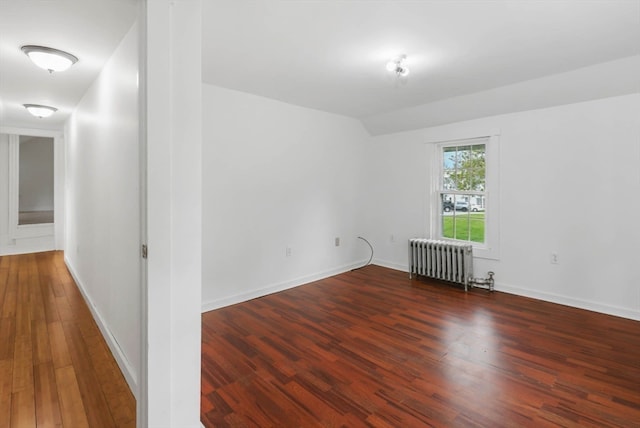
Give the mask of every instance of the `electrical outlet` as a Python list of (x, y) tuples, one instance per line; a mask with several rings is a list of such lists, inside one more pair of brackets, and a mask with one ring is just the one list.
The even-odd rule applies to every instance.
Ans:
[(553, 264), (558, 264), (559, 262), (559, 257), (558, 253), (552, 252), (550, 255), (550, 263)]
[(338, 237), (336, 237), (334, 241), (336, 247), (340, 246), (340, 238)]
[(286, 247), (285, 253), (286, 257), (290, 257), (292, 254), (292, 248), (290, 247)]

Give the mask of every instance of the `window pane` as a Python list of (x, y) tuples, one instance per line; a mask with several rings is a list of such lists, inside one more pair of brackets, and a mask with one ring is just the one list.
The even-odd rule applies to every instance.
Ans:
[(469, 196), (465, 195), (456, 195), (454, 205), (455, 203), (455, 211), (460, 212), (465, 212), (469, 211)]
[(479, 145), (473, 146), (473, 150), (471, 154), (471, 158), (469, 164), (470, 174), (472, 177), (470, 184), (470, 190), (485, 191), (486, 162), (485, 161), (485, 144)]
[(443, 175), (443, 189), (446, 190), (455, 190), (457, 189), (456, 184), (453, 177), (455, 174), (449, 171), (445, 171)]
[(444, 148), (443, 153), (443, 166), (444, 170), (453, 169), (455, 169), (456, 165), (456, 147), (450, 147), (448, 148)]
[(454, 239), (454, 213), (454, 200), (455, 196), (450, 194), (441, 194), (441, 222), (442, 220), (441, 228), (443, 237), (447, 238)]
[(468, 189), (464, 190), (482, 191), (486, 190), (485, 189), (485, 172), (484, 168), (474, 168), (467, 170), (466, 174)]
[(443, 163), (441, 182), (441, 225), (442, 237), (452, 239), (481, 243), (485, 243), (485, 195), (443, 193), (447, 191), (455, 191), (486, 192), (486, 165), (485, 161), (486, 145), (482, 144), (467, 145), (442, 147)]
[(486, 145), (484, 144), (477, 144), (472, 146), (473, 151), (478, 153), (481, 154), (482, 157), (484, 157), (486, 150)]
[(469, 146), (458, 146), (457, 148), (456, 167), (458, 170), (466, 168), (465, 167), (465, 162), (470, 156), (471, 151), (471, 147)]
[(484, 191), (485, 181), (485, 145), (478, 145), (476, 146), (469, 146), (451, 147), (443, 149), (443, 188), (446, 189)]
[(485, 227), (484, 196), (474, 195), (465, 195), (441, 194), (441, 223), (442, 237), (444, 238), (481, 243), (485, 243)]
[(472, 212), (481, 212), (485, 211), (485, 199), (484, 195), (474, 195), (471, 197), (470, 208)]
[(456, 239), (467, 241), (469, 241), (471, 232), (470, 227), (470, 223), (469, 214), (465, 213), (457, 216), (456, 221)]
[(446, 213), (453, 211), (454, 207), (454, 195), (446, 194), (442, 194), (441, 197), (441, 212), (448, 212)]
[(485, 216), (484, 212), (470, 212), (469, 217), (470, 241), (481, 243), (485, 243)]

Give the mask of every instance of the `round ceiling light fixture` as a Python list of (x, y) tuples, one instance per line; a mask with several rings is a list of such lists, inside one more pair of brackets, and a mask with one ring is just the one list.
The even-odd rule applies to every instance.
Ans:
[(52, 73), (66, 70), (78, 61), (77, 57), (69, 53), (56, 49), (42, 46), (32, 45), (26, 45), (21, 47), (21, 49), (31, 60), (35, 65)]
[(387, 63), (386, 67), (387, 71), (394, 73), (399, 77), (404, 77), (408, 76), (410, 72), (408, 68), (403, 64), (406, 59), (406, 55), (403, 54), (392, 60)]
[(41, 118), (45, 118), (50, 116), (57, 111), (57, 108), (49, 106), (34, 104), (22, 104), (33, 116)]

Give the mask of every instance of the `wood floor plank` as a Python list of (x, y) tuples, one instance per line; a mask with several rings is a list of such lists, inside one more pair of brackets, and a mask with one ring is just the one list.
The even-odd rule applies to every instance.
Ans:
[(65, 290), (62, 282), (58, 274), (57, 275), (57, 270), (53, 270), (51, 276), (50, 274), (51, 288), (52, 292), (55, 297), (61, 297), (65, 295)]
[(35, 272), (31, 272), (29, 276), (29, 317), (32, 322), (37, 321), (46, 322), (46, 313), (44, 309), (44, 305), (40, 280), (37, 270)]
[(82, 396), (89, 424), (93, 427), (105, 427), (103, 428), (115, 427), (115, 423), (111, 414), (103, 392), (102, 388), (95, 386), (100, 385), (88, 351), (87, 345), (78, 327), (75, 323), (63, 322), (63, 328), (77, 377), (77, 383)]
[(31, 336), (31, 319), (30, 294), (31, 282), (28, 267), (22, 265), (18, 272), (18, 280), (20, 285), (17, 289), (16, 309), (15, 313), (16, 331), (16, 335)]
[(13, 361), (12, 392), (16, 392), (28, 389), (33, 389), (33, 370), (32, 341), (30, 336), (22, 335), (16, 335), (15, 342), (15, 348)]
[(72, 363), (62, 325), (60, 321), (49, 323), (48, 326), (49, 339), (53, 363), (55, 368), (65, 367), (72, 364)]
[(6, 285), (3, 296), (0, 315), (0, 319), (4, 319), (15, 318), (17, 305), (17, 301), (18, 285), (19, 281), (18, 277), (17, 260), (14, 259), (9, 265), (6, 280), (5, 279)]
[(13, 393), (12, 395), (11, 428), (36, 428), (35, 402), (34, 397), (34, 392), (33, 388), (19, 390)]
[(66, 297), (67, 296), (63, 296), (55, 297), (55, 303), (56, 309), (59, 315), (60, 320), (64, 322), (67, 321), (73, 321), (79, 318), (77, 314), (74, 313)]
[[(6, 267), (4, 267), (0, 268), (0, 309), (2, 308), (5, 296), (5, 294), (9, 285), (9, 268), (8, 263)], [(1, 316), (1, 312), (0, 310), (0, 314)]]
[(12, 393), (6, 393), (0, 394), (0, 428), (9, 428), (11, 425), (11, 419)]
[(467, 293), (455, 287), (422, 278), (410, 280), (405, 273), (374, 266), (368, 267), (207, 313), (202, 315), (202, 422), (207, 427), (242, 426), (509, 427), (556, 427), (560, 426), (627, 427), (640, 426), (640, 322), (501, 293), (473, 290)]
[(55, 369), (56, 384), (60, 403), (61, 415), (65, 427), (86, 428), (90, 427), (87, 417), (81, 394), (79, 389), (75, 372), (72, 366), (63, 367)]
[(35, 365), (42, 363), (49, 362), (52, 360), (51, 349), (49, 338), (49, 334), (47, 325), (45, 319), (41, 319), (32, 322), (32, 341), (33, 363)]
[(39, 274), (38, 284), (40, 292), (41, 303), (44, 310), (40, 309), (46, 323), (50, 323), (59, 320), (59, 316), (55, 307), (55, 302), (52, 281), (50, 257), (45, 254), (40, 254), (37, 259), (39, 264), (38, 274)]
[(134, 427), (136, 419), (134, 398), (82, 296), (65, 266), (62, 252), (43, 253), (0, 257), (0, 427), (96, 427)]
[(13, 361), (9, 359), (0, 360), (0, 428), (6, 428), (10, 426), (11, 418), (12, 383), (13, 375), (12, 377)]
[(118, 426), (127, 424), (127, 421), (135, 421), (135, 401), (130, 391), (127, 387), (125, 378), (120, 371), (111, 354), (107, 345), (100, 335), (91, 335), (84, 337), (99, 384), (100, 384), (114, 421)]
[(56, 428), (62, 426), (62, 419), (61, 414), (54, 368), (51, 361), (36, 365), (34, 372), (35, 382), (35, 395), (36, 419), (38, 428)]
[(13, 358), (15, 347), (15, 319), (11, 318), (0, 318), (0, 360), (4, 360), (6, 359)]

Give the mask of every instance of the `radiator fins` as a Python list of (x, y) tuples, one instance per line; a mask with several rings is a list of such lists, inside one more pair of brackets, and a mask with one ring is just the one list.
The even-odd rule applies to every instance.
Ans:
[(419, 238), (414, 238), (409, 240), (409, 272), (410, 278), (414, 275), (428, 277), (464, 285), (466, 291), (469, 285), (469, 281), (473, 276), (473, 269), (472, 244), (461, 243)]

